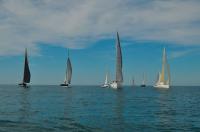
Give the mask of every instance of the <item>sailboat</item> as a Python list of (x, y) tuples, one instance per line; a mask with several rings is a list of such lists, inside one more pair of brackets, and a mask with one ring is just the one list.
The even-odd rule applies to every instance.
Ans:
[(136, 85), (135, 84), (134, 78), (132, 78), (132, 86)]
[(100, 87), (104, 88), (109, 87), (108, 74), (106, 74), (106, 76), (105, 83)]
[(72, 67), (69, 55), (69, 51), (68, 50), (68, 55), (67, 64), (67, 68), (64, 82), (63, 84), (60, 84), (60, 86), (65, 87), (70, 87), (72, 75)]
[(143, 78), (142, 82), (141, 87), (146, 87), (145, 80), (145, 74), (143, 74)]
[[(158, 74), (158, 78), (155, 85), (154, 86), (154, 87), (159, 88), (169, 88), (170, 86), (170, 71), (169, 66), (167, 62), (166, 51), (164, 47), (163, 52), (162, 65), (162, 69), (161, 73)], [(167, 71), (168, 76), (166, 81), (165, 77), (165, 72), (167, 69)]]
[(21, 83), (18, 85), (26, 88), (28, 87), (27, 84), (28, 83), (30, 83), (31, 75), (30, 71), (29, 66), (28, 60), (27, 49), (25, 49), (25, 54), (24, 67), (24, 73), (22, 83)]
[(116, 89), (121, 88), (123, 81), (122, 66), (122, 55), (120, 41), (118, 32), (117, 31), (117, 36), (116, 51), (116, 77), (115, 81), (114, 81), (110, 84), (111, 88), (112, 88)]

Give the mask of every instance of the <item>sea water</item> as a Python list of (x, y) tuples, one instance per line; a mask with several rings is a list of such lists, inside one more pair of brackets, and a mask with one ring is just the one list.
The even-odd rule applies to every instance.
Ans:
[(0, 85), (0, 131), (7, 132), (47, 132), (56, 131), (60, 132), (64, 131), (69, 132), (132, 132), (145, 131), (149, 132), (162, 131), (200, 131), (200, 87), (172, 87), (169, 89), (157, 89), (150, 86), (144, 88), (138, 87), (124, 86), (123, 89), (117, 90), (106, 88), (102, 88), (98, 86), (74, 86), (71, 88), (66, 88), (58, 86), (32, 86), (27, 89), (12, 85)]

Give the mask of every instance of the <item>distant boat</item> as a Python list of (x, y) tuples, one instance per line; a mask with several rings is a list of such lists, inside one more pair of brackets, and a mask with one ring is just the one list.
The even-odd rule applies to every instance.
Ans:
[(119, 35), (117, 31), (117, 36), (116, 51), (116, 77), (115, 81), (114, 81), (110, 84), (111, 88), (112, 88), (116, 89), (121, 88), (123, 81), (122, 66), (122, 54), (121, 49)]
[(131, 84), (129, 85), (134, 86), (135, 84), (134, 78), (133, 77), (131, 80)]
[[(170, 73), (169, 64), (167, 62), (166, 51), (164, 47), (163, 52), (162, 65), (162, 69), (161, 73), (158, 74), (158, 77), (155, 85), (154, 86), (154, 87), (159, 88), (169, 88), (170, 86)], [(165, 72), (167, 69), (167, 80), (165, 80)]]
[(146, 81), (145, 83), (146, 79), (145, 81), (146, 77), (145, 79), (145, 74), (143, 74), (143, 78), (142, 82), (141, 87), (146, 87)]
[(106, 74), (106, 76), (105, 83), (100, 87), (105, 88), (109, 87), (108, 74)]
[(70, 87), (72, 76), (72, 67), (69, 55), (69, 51), (68, 50), (68, 55), (67, 64), (67, 68), (64, 82), (63, 84), (60, 84), (60, 86), (65, 87)]
[(28, 60), (27, 49), (25, 49), (25, 54), (24, 67), (24, 73), (22, 83), (21, 83), (18, 85), (26, 88), (28, 87), (27, 84), (28, 83), (30, 83), (31, 75), (30, 71), (29, 66)]

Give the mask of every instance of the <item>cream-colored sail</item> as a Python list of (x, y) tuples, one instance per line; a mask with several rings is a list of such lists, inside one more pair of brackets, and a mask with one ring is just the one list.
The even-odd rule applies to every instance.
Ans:
[(160, 82), (165, 83), (165, 70), (166, 56), (165, 49), (164, 47), (163, 53), (162, 66), (162, 70), (160, 78)]
[(170, 73), (170, 69), (169, 64), (167, 64), (168, 76), (167, 85), (170, 85), (170, 75), (171, 77)]

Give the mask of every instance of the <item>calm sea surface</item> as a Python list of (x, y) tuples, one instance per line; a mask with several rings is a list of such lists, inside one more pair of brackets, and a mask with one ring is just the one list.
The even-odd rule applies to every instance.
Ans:
[(143, 88), (137, 87), (125, 87), (120, 90), (116, 90), (94, 86), (75, 86), (71, 88), (65, 88), (57, 86), (32, 86), (28, 89), (24, 89), (17, 86), (8, 86), (0, 85), (0, 132), (23, 132), (27, 131), (42, 132), (47, 132), (56, 131), (60, 132), (64, 131), (71, 132), (119, 132), (145, 131), (149, 132), (162, 131), (200, 131), (200, 87), (173, 87), (168, 90), (161, 90), (150, 87)]

